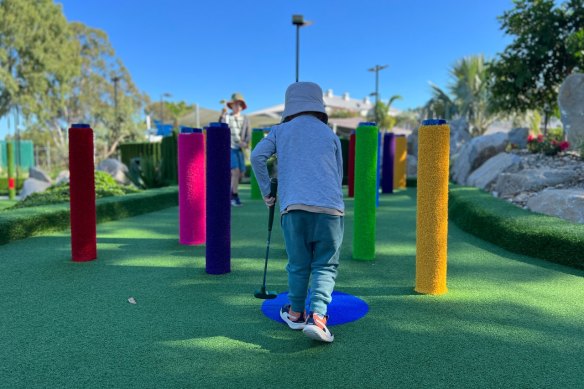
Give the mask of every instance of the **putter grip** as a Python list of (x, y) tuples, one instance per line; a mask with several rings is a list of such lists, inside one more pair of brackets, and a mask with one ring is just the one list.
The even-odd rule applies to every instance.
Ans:
[[(276, 198), (277, 196), (277, 189), (278, 183), (277, 178), (272, 178), (271, 180), (270, 191), (270, 195), (268, 196)], [(270, 207), (269, 208), (269, 213), (268, 230), (271, 231), (273, 223), (275, 207), (275, 203)]]

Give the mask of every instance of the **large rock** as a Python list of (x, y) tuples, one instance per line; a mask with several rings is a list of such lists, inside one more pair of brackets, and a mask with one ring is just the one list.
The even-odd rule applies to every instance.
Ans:
[(449, 122), (450, 128), (450, 155), (452, 156), (457, 154), (460, 150), (463, 145), (471, 141), (472, 137), (469, 131), (469, 126), (468, 122), (464, 119), (456, 119)]
[(407, 155), (407, 177), (417, 177), (417, 158), (413, 155)]
[(453, 180), (460, 184), (467, 185), (467, 180), (471, 173), (482, 165), (487, 160), (505, 150), (508, 143), (507, 133), (499, 132), (493, 134), (481, 136), (474, 138), (469, 142), (463, 145), (460, 151), (452, 163), (451, 175)]
[(521, 164), (521, 159), (517, 154), (501, 153), (488, 160), (477, 169), (468, 177), (467, 184), (473, 186), (486, 190), (490, 190), (492, 185), (495, 183), (499, 175), (507, 171), (512, 168), (517, 167)]
[(49, 183), (52, 183), (52, 181), (48, 174), (39, 168), (34, 167), (30, 167), (32, 168), (29, 168), (29, 178), (31, 178)]
[(570, 189), (546, 189), (528, 200), (527, 207), (533, 211), (557, 217), (579, 223), (584, 223), (584, 190)]
[(584, 74), (580, 73), (576, 73), (569, 76), (565, 79), (560, 88), (558, 98), (562, 121), (565, 133), (567, 134), (567, 138), (573, 148), (578, 147), (584, 142)]
[(529, 135), (529, 128), (513, 128), (508, 134), (509, 144), (515, 145), (518, 149), (523, 149), (527, 147), (527, 139)]
[(47, 182), (39, 180), (33, 178), (29, 178), (24, 181), (23, 186), (19, 194), (21, 201), (33, 193), (46, 191), (45, 190), (52, 185)]
[(502, 173), (497, 180), (494, 190), (498, 193), (499, 196), (504, 197), (527, 191), (536, 191), (546, 187), (553, 186), (570, 181), (577, 177), (578, 172), (570, 169), (555, 169), (543, 168), (541, 169), (528, 169), (522, 170), (516, 173)]
[[(460, 150), (461, 146), (472, 139), (472, 137), (469, 131), (469, 126), (465, 119), (456, 119), (449, 122), (450, 130), (450, 155), (453, 156)], [(411, 132), (407, 139), (407, 149), (408, 155), (414, 155), (417, 159), (418, 155), (418, 127)]]
[(59, 173), (55, 180), (55, 185), (57, 185), (63, 183), (69, 183), (70, 177), (70, 173), (68, 170), (64, 170), (60, 172)]
[(100, 171), (104, 171), (111, 175), (119, 184), (127, 185), (131, 182), (128, 177), (128, 169), (126, 165), (119, 161), (115, 159), (105, 159), (99, 163), (96, 169)]

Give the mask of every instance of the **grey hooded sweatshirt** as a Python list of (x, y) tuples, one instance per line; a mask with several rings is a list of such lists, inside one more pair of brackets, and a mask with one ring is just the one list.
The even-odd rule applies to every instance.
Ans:
[[(254, 149), (251, 156), (251, 163), (261, 191), (264, 196), (270, 195), (270, 179), (267, 168), (267, 159), (276, 153), (278, 162), (278, 191), (281, 214), (293, 209), (297, 209), (343, 215), (344, 211), (342, 188), (343, 166), (340, 141), (330, 128), (316, 117), (307, 114), (296, 117), (292, 120), (272, 127), (269, 133)], [(309, 111), (325, 112), (320, 87), (314, 83), (300, 82), (291, 85), (286, 92), (285, 117)]]

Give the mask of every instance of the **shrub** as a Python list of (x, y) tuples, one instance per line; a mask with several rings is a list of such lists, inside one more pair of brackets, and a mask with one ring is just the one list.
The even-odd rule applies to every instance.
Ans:
[(541, 134), (536, 137), (529, 135), (527, 142), (527, 147), (530, 152), (535, 153), (542, 153), (546, 155), (552, 156), (556, 155), (560, 152), (564, 151), (569, 148), (569, 142), (558, 139), (556, 135), (550, 134), (547, 137)]
[(455, 223), (462, 229), (483, 239), (513, 252), (547, 260), (581, 269), (584, 269), (584, 225), (573, 223), (565, 220), (528, 211), (517, 207), (503, 200), (496, 198), (476, 188), (451, 185), (449, 193), (449, 219)]
[[(5, 244), (12, 241), (49, 232), (67, 229), (70, 224), (70, 217), (68, 204), (62, 203), (15, 209), (5, 210), (0, 213), (0, 244)], [(96, 213), (98, 223), (109, 221), (151, 212), (178, 205), (178, 187), (169, 187), (167, 188), (157, 189), (121, 196), (113, 196), (102, 198), (96, 200)]]
[[(22, 201), (7, 209), (17, 208), (22, 208), (69, 202), (69, 183), (62, 183), (62, 184), (51, 186), (46, 191), (31, 194)], [(101, 171), (95, 171), (95, 186), (96, 198), (112, 196), (121, 196), (130, 193), (138, 192), (139, 190), (131, 186), (127, 186), (119, 185), (108, 173)]]

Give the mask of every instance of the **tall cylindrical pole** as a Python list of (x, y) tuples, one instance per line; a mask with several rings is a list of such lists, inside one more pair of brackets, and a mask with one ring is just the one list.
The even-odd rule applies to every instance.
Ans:
[(96, 215), (94, 169), (93, 131), (88, 124), (73, 124), (69, 131), (69, 159), (70, 181), (70, 210), (71, 232), (72, 259), (77, 262), (94, 260), (97, 256), (96, 243)]
[(378, 159), (378, 129), (375, 123), (365, 122), (367, 123), (360, 123), (356, 131), (355, 174), (354, 226), (355, 224), (353, 239), (353, 258), (357, 260), (375, 260), (376, 218), (376, 175)]
[(9, 199), (14, 200), (16, 195), (15, 172), (15, 165), (14, 160), (13, 143), (7, 140), (6, 145), (7, 152), (6, 153), (7, 160), (8, 180)]
[(382, 144), (383, 140), (381, 132), (378, 131), (377, 156), (377, 162), (376, 183), (376, 207), (380, 206), (379, 205), (380, 187), (381, 181), (380, 176), (381, 164)]
[(437, 295), (447, 292), (446, 278), (447, 272), (448, 193), (450, 134), (450, 129), (445, 120), (425, 120), (418, 132), (418, 159), (417, 194), (416, 243), (416, 282), (415, 291), (420, 293)]
[(230, 185), (231, 181), (230, 162), (230, 129), (226, 123), (211, 123), (207, 130), (207, 136), (206, 205), (206, 273), (211, 274), (222, 274), (230, 272), (230, 250), (231, 190)]
[(397, 135), (395, 138), (395, 147), (394, 170), (394, 174), (393, 189), (406, 189), (407, 162), (407, 139), (405, 135)]
[(299, 41), (300, 37), (299, 33), (300, 29), (300, 25), (298, 23), (296, 26), (296, 82), (300, 81), (299, 80), (299, 45), (300, 45)]
[[(251, 185), (251, 199), (262, 199), (262, 195), (255, 175), (252, 168), (251, 173), (250, 181)], [(264, 137), (264, 133), (263, 129), (259, 129), (255, 128), (257, 129), (253, 129), (252, 134), (251, 146), (252, 152), (257, 145)]]
[(186, 245), (196, 245), (205, 243), (206, 214), (205, 209), (206, 203), (205, 194), (206, 190), (205, 183), (205, 151), (204, 136), (201, 129), (195, 128), (183, 127), (178, 137), (178, 176), (179, 198), (179, 243)]
[(394, 185), (394, 170), (395, 148), (395, 137), (394, 133), (390, 132), (384, 135), (383, 150), (382, 175), (382, 193), (393, 193)]

